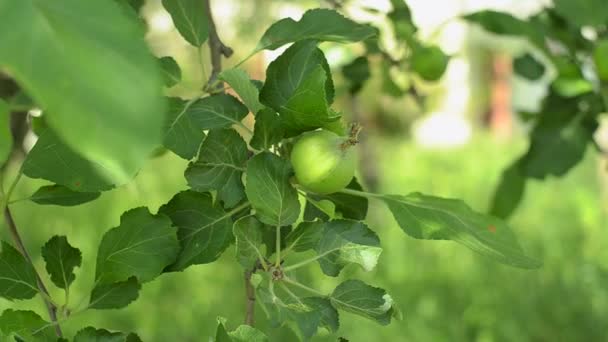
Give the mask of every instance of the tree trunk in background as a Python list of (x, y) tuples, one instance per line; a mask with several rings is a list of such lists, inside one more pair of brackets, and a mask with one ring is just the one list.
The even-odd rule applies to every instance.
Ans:
[(511, 107), (511, 89), (512, 61), (510, 56), (504, 55), (496, 55), (493, 57), (492, 68), (491, 95), (490, 96), (490, 109), (488, 114), (487, 123), (493, 135), (499, 137), (509, 137), (512, 133), (513, 123)]
[(365, 189), (371, 192), (377, 192), (379, 183), (378, 172), (378, 164), (377, 159), (372, 147), (369, 143), (370, 122), (367, 117), (361, 113), (358, 98), (356, 95), (350, 95), (350, 104), (352, 116), (352, 120), (359, 123), (363, 128), (358, 138), (359, 164), (358, 168), (362, 179), (360, 181), (362, 182)]

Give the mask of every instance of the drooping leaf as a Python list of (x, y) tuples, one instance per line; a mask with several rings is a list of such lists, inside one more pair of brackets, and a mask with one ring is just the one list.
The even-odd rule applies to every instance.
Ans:
[(96, 281), (100, 283), (112, 283), (126, 280), (133, 276), (143, 283), (153, 279), (160, 275), (165, 267), (174, 262), (179, 251), (176, 228), (172, 227), (172, 221), (165, 215), (151, 215), (147, 208), (141, 207), (126, 211), (121, 217), (120, 225), (106, 232), (99, 246), (96, 265)]
[(133, 333), (113, 332), (103, 329), (97, 329), (93, 327), (86, 327), (78, 332), (75, 336), (73, 342), (141, 342), (141, 339), (137, 335)]
[(254, 134), (253, 135), (250, 142), (251, 147), (260, 150), (268, 150), (271, 146), (280, 142), (283, 138), (284, 134), (284, 130), (279, 117), (275, 111), (275, 110), (269, 108), (265, 108), (258, 112), (255, 118)]
[(64, 186), (74, 191), (93, 192), (104, 191), (112, 189), (116, 183), (111, 181), (112, 178), (109, 171), (98, 163), (85, 159), (60, 140), (53, 131), (47, 128), (42, 134), (32, 149), (28, 154), (22, 166), (22, 170), (25, 175), (31, 178), (41, 178)]
[(171, 87), (175, 85), (181, 81), (181, 70), (178, 64), (171, 56), (166, 56), (159, 58), (159, 62), (163, 73), (163, 79), (165, 87)]
[(256, 216), (264, 223), (274, 226), (286, 226), (295, 222), (299, 216), (300, 210), (300, 206), (296, 189), (291, 185), (290, 180), (292, 173), (291, 167), (287, 161), (269, 152), (263, 152), (251, 158), (247, 164), (245, 192), (252, 206), (256, 211)]
[(342, 68), (342, 72), (344, 76), (349, 82), (349, 90), (351, 94), (355, 94), (359, 92), (362, 88), (364, 84), (371, 76), (368, 59), (364, 56), (360, 56), (355, 59), (350, 63), (346, 65)]
[(390, 295), (387, 294), (385, 290), (368, 285), (359, 280), (347, 280), (337, 286), (330, 297), (331, 303), (338, 309), (353, 313), (372, 320), (382, 325), (388, 325), (393, 315), (393, 301)]
[(244, 171), (248, 155), (247, 145), (240, 135), (234, 129), (217, 129), (211, 130), (201, 146), (197, 160), (189, 165), (185, 172), (185, 176), (190, 187), (195, 191), (204, 192), (212, 190), (218, 190), (218, 199), (222, 201), (225, 207), (232, 207), (238, 203), (244, 196), (244, 190), (241, 178)]
[(260, 101), (265, 105), (273, 109), (279, 113), (283, 124), (289, 131), (287, 136), (293, 136), (305, 130), (321, 127), (326, 123), (336, 119), (333, 112), (329, 110), (328, 106), (333, 100), (334, 90), (329, 67), (322, 52), (316, 47), (317, 41), (306, 40), (293, 44), (285, 52), (269, 65), (267, 72), (267, 78), (260, 93)]
[(205, 5), (205, 1), (193, 0), (162, 0), (162, 4), (163, 6), (171, 16), (175, 27), (183, 38), (192, 45), (199, 48), (207, 39), (209, 34), (209, 25)]
[(192, 191), (184, 191), (175, 195), (169, 202), (160, 208), (159, 212), (169, 216), (174, 226), (178, 227), (178, 237), (181, 246), (181, 250), (175, 262), (166, 269), (170, 271), (180, 271), (192, 265), (209, 263), (215, 261), (228, 246), (232, 240), (232, 223), (231, 215), (237, 212), (226, 212), (218, 205), (213, 203), (211, 195), (207, 193), (199, 193)]
[(527, 53), (518, 57), (514, 60), (513, 65), (515, 72), (519, 75), (527, 79), (532, 81), (540, 79), (544, 75), (545, 71), (545, 66), (540, 62), (532, 55), (529, 53)]
[(74, 206), (92, 201), (98, 198), (102, 194), (99, 192), (76, 192), (64, 186), (55, 184), (40, 187), (37, 191), (30, 196), (29, 200), (38, 204), (45, 205)]
[(438, 46), (418, 46), (413, 51), (410, 61), (410, 65), (413, 71), (417, 73), (422, 79), (429, 81), (438, 81), (444, 73), (447, 67), (450, 57), (445, 54)]
[(514, 235), (505, 222), (497, 218), (475, 212), (461, 200), (440, 198), (417, 193), (413, 193), (406, 196), (394, 195), (385, 195), (381, 197), (387, 204), (400, 227), (410, 236), (419, 239), (447, 239), (455, 241), (479, 253), (511, 266), (523, 268), (536, 268), (541, 266), (540, 262), (525, 255)]
[(15, 341), (36, 342), (42, 342), (55, 341), (57, 337), (52, 326), (41, 318), (37, 313), (30, 311), (7, 309), (0, 316), (0, 336), (1, 338), (3, 333), (7, 338), (12, 336)]
[(47, 123), (70, 148), (102, 166), (114, 182), (123, 183), (129, 180), (146, 159), (149, 153), (161, 140), (161, 130), (165, 105), (162, 95), (162, 81), (158, 64), (145, 44), (141, 26), (112, 1), (96, 0), (65, 0), (61, 1), (29, 0), (18, 1), (0, 0), (0, 63), (48, 114)]
[(2, 164), (7, 160), (12, 149), (12, 137), (11, 132), (9, 126), (9, 120), (10, 116), (8, 104), (2, 99), (0, 99), (0, 164)]
[(324, 222), (318, 221), (308, 222), (304, 221), (299, 224), (296, 229), (289, 233), (286, 238), (287, 247), (296, 252), (303, 252), (315, 248), (318, 244), (324, 230)]
[(236, 92), (251, 112), (256, 114), (265, 107), (259, 102), (259, 91), (244, 70), (232, 68), (222, 71), (217, 78), (229, 84), (232, 89)]
[(579, 0), (575, 1), (567, 0), (555, 0), (553, 1), (556, 12), (565, 18), (571, 23), (578, 27), (589, 26), (597, 26), (606, 25), (608, 22), (608, 14), (605, 9), (606, 3), (602, 0)]
[(319, 241), (315, 249), (320, 259), (318, 260), (324, 273), (330, 276), (338, 276), (343, 267), (350, 263), (354, 263), (358, 264), (366, 271), (370, 271), (375, 268), (382, 250), (378, 236), (363, 223), (356, 221), (339, 219), (341, 220), (333, 220), (324, 224), (324, 228)]
[(377, 33), (375, 29), (368, 25), (359, 24), (346, 18), (337, 12), (329, 9), (313, 9), (306, 12), (298, 22), (290, 18), (281, 19), (268, 28), (260, 40), (255, 50), (255, 52), (265, 49), (273, 50), (287, 43), (296, 42), (307, 39), (313, 39), (318, 41), (351, 42), (361, 41), (373, 36)]
[(64, 236), (53, 236), (42, 248), (41, 254), (46, 262), (46, 269), (53, 283), (60, 288), (64, 289), (68, 289), (71, 284), (75, 279), (74, 268), (81, 266), (82, 258), (80, 250), (70, 245), (66, 237)]
[(608, 39), (603, 39), (605, 40), (598, 41), (593, 52), (593, 57), (598, 77), (603, 81), (606, 82), (608, 81)]
[(164, 146), (174, 152), (179, 156), (185, 159), (189, 160), (195, 157), (204, 138), (205, 134), (190, 110), (190, 108), (194, 101), (187, 101), (177, 98), (168, 98), (169, 108), (165, 125), (165, 129)]
[(237, 342), (268, 342), (269, 340), (267, 336), (264, 333), (257, 329), (248, 325), (239, 325), (235, 330), (228, 333), (232, 341)]
[(138, 298), (139, 292), (141, 286), (135, 277), (128, 278), (128, 280), (114, 283), (102, 284), (97, 284), (91, 293), (88, 308), (95, 309), (117, 309), (125, 307)]
[(526, 178), (519, 162), (517, 162), (504, 170), (499, 184), (496, 189), (491, 203), (490, 214), (504, 219), (508, 218), (516, 209), (524, 195), (526, 183)]
[(255, 216), (246, 216), (236, 221), (233, 228), (233, 232), (236, 242), (236, 257), (242, 267), (248, 270), (252, 270), (257, 260), (264, 260), (265, 255), (265, 248), (263, 244), (263, 233), (264, 225), (255, 218)]
[(34, 297), (38, 292), (36, 275), (34, 269), (18, 251), (6, 242), (2, 241), (2, 249), (0, 255), (0, 297), (10, 300), (19, 299), (29, 299)]

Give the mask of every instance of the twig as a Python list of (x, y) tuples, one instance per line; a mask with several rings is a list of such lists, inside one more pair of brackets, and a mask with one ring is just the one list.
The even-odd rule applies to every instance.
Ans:
[(217, 82), (218, 76), (222, 69), (222, 56), (229, 57), (233, 54), (233, 50), (222, 42), (219, 37), (216, 28), (211, 10), (210, 0), (201, 0), (205, 2), (206, 10), (209, 26), (209, 45), (212, 69), (211, 72), (210, 77), (205, 88), (206, 91), (210, 93), (221, 92), (223, 89), (221, 82)]
[(4, 214), (9, 232), (19, 251), (31, 266), (36, 276), (38, 288), (42, 295), (43, 300), (47, 308), (51, 322), (55, 324), (55, 331), (58, 337), (62, 337), (62, 332), (60, 327), (57, 323), (57, 307), (49, 300), (50, 296), (48, 291), (41, 278), (35, 268), (31, 258), (26, 249), (20, 236), (16, 225), (10, 210), (7, 205), (4, 209)]
[(255, 294), (255, 290), (251, 282), (251, 277), (253, 272), (248, 270), (244, 273), (246, 296), (247, 300), (246, 305), (246, 311), (245, 324), (250, 326), (254, 326), (255, 322), (255, 303), (256, 299)]

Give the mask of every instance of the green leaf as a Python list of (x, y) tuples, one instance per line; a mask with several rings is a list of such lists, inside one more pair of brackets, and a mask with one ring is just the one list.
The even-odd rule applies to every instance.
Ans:
[(169, 216), (174, 224), (178, 229), (178, 237), (181, 246), (181, 250), (174, 264), (168, 267), (168, 271), (181, 271), (191, 265), (211, 263), (219, 258), (219, 257), (232, 241), (232, 229), (233, 223), (230, 216), (238, 212), (226, 212), (217, 204), (213, 204), (211, 195), (207, 193), (199, 193), (192, 191), (184, 191), (175, 195), (169, 202), (160, 208), (159, 212)]
[(171, 220), (164, 215), (152, 215), (145, 206), (127, 211), (121, 216), (120, 225), (106, 232), (99, 246), (96, 265), (96, 281), (102, 283), (111, 283), (126, 280), (133, 276), (137, 277), (138, 281), (143, 283), (152, 280), (162, 273), (164, 268), (175, 261), (179, 248), (176, 229), (172, 225)]
[(55, 184), (40, 187), (36, 192), (29, 197), (29, 200), (38, 204), (45, 205), (74, 206), (92, 201), (98, 198), (102, 194), (99, 192), (78, 192), (71, 190), (64, 186)]
[(236, 258), (244, 269), (251, 270), (258, 260), (264, 260), (265, 250), (263, 243), (263, 233), (264, 225), (253, 216), (246, 216), (236, 221), (233, 228), (233, 232), (236, 242)]
[(71, 284), (75, 279), (74, 268), (81, 266), (82, 258), (80, 250), (70, 245), (66, 237), (64, 236), (53, 236), (42, 248), (41, 254), (45, 261), (46, 265), (46, 269), (53, 283), (60, 288), (67, 290)]
[(113, 332), (103, 329), (97, 329), (93, 327), (87, 327), (77, 332), (75, 336), (73, 342), (141, 342), (141, 339), (137, 335), (133, 333)]
[(204, 138), (205, 134), (195, 118), (192, 112), (189, 110), (194, 101), (187, 101), (177, 98), (169, 98), (169, 109), (166, 120), (165, 127), (165, 135), (163, 145), (183, 158), (189, 160), (195, 157)]
[(260, 93), (260, 102), (278, 112), (285, 127), (290, 130), (288, 135), (292, 136), (304, 131), (320, 127), (327, 123), (336, 119), (334, 113), (329, 110), (328, 106), (333, 101), (334, 91), (329, 67), (322, 52), (316, 47), (317, 41), (306, 40), (296, 43), (289, 47), (285, 52), (269, 65), (267, 72), (267, 78)]
[(159, 58), (159, 62), (163, 73), (163, 79), (165, 87), (171, 87), (177, 84), (181, 81), (181, 70), (178, 64), (171, 56), (166, 56)]
[(176, 28), (183, 38), (192, 45), (199, 48), (207, 39), (209, 34), (209, 25), (205, 5), (206, 1), (196, 0), (162, 0), (162, 4), (163, 6), (171, 16), (174, 24)]
[[(337, 192), (332, 194), (315, 197), (321, 199), (326, 199), (334, 203), (336, 207), (336, 211), (340, 212), (344, 218), (356, 220), (365, 220), (368, 210), (368, 198)], [(346, 188), (359, 191), (363, 191), (362, 187), (358, 182), (356, 178), (353, 179)]]
[(259, 330), (248, 325), (239, 325), (235, 330), (228, 333), (232, 341), (237, 342), (268, 342), (269, 340), (265, 334)]
[(326, 221), (335, 218), (337, 218), (335, 205), (333, 202), (324, 199), (320, 200), (315, 200), (309, 196), (306, 200), (306, 203), (304, 213), (304, 220), (308, 221), (312, 221), (316, 219), (321, 219), (322, 221)]
[(284, 134), (284, 130), (279, 117), (273, 109), (265, 108), (258, 112), (255, 118), (254, 134), (253, 135), (250, 142), (251, 147), (258, 150), (268, 150), (271, 146), (280, 142), (283, 138)]
[(230, 86), (239, 96), (252, 113), (257, 113), (265, 107), (258, 101), (259, 91), (244, 70), (232, 68), (222, 71), (217, 78), (229, 84)]
[(4, 163), (8, 158), (12, 149), (12, 136), (9, 125), (10, 115), (9, 107), (7, 103), (2, 99), (0, 99), (0, 164), (4, 164)]
[(47, 322), (42, 319), (39, 315), (32, 311), (28, 311), (7, 309), (0, 316), (0, 330), (3, 334), (14, 337), (15, 341), (36, 342), (42, 342), (55, 341), (57, 337), (52, 326)]
[(393, 11), (387, 14), (388, 19), (390, 20), (397, 39), (405, 41), (409, 44), (413, 41), (415, 33), (417, 32), (417, 28), (412, 19), (411, 12), (408, 6), (402, 1), (397, 5), (393, 0)]
[(558, 77), (551, 85), (552, 89), (559, 94), (564, 97), (570, 97), (570, 98), (589, 93), (593, 92), (595, 86), (591, 82), (581, 77), (569, 78), (571, 77)]
[(165, 105), (162, 95), (162, 83), (159, 67), (144, 41), (141, 26), (112, 1), (98, 0), (65, 0), (61, 1), (29, 0), (18, 1), (0, 0), (0, 64), (39, 105), (48, 113), (47, 122), (64, 142), (77, 152), (103, 166), (114, 181), (124, 183), (132, 177), (161, 139), (161, 129)]
[(343, 267), (350, 263), (354, 263), (358, 264), (366, 271), (370, 271), (374, 269), (377, 263), (382, 250), (378, 236), (363, 223), (357, 221), (347, 220), (334, 220), (325, 223), (323, 232), (319, 241), (315, 249), (320, 259), (318, 260), (324, 273), (333, 277), (338, 276)]
[(447, 239), (455, 241), (485, 256), (491, 257), (497, 261), (511, 266), (530, 269), (540, 267), (541, 263), (525, 255), (514, 235), (505, 222), (497, 218), (475, 212), (461, 200), (440, 198), (417, 193), (413, 193), (406, 196), (394, 195), (385, 195), (381, 197), (387, 204), (400, 227), (410, 236), (419, 239)]
[(435, 81), (439, 80), (446, 70), (450, 57), (445, 54), (441, 49), (435, 46), (418, 46), (413, 51), (410, 61), (410, 65), (413, 71), (417, 73), (422, 79), (429, 81)]
[(355, 59), (350, 63), (346, 65), (342, 68), (342, 72), (344, 76), (350, 83), (349, 87), (349, 91), (351, 94), (355, 94), (359, 92), (362, 88), (364, 84), (371, 76), (368, 59), (364, 56), (360, 56)]
[(368, 285), (359, 280), (347, 280), (336, 287), (330, 298), (333, 305), (338, 309), (353, 313), (372, 320), (382, 325), (389, 325), (393, 313), (393, 301), (390, 295), (387, 294), (385, 290)]
[(260, 40), (254, 52), (260, 51), (266, 49), (273, 50), (288, 43), (296, 42), (307, 39), (313, 39), (318, 41), (347, 42), (352, 42), (361, 41), (376, 35), (376, 30), (372, 27), (368, 25), (359, 24), (346, 18), (337, 12), (329, 9), (313, 9), (304, 13), (300, 21), (295, 21), (290, 18), (281, 19), (268, 28)]
[(514, 60), (514, 69), (517, 74), (527, 79), (532, 81), (540, 79), (544, 75), (545, 71), (545, 66), (540, 62), (532, 55), (529, 52), (523, 55), (518, 57)]
[(337, 310), (332, 306), (331, 302), (328, 298), (318, 297), (307, 297), (305, 298), (301, 298), (302, 302), (307, 306), (321, 318), (320, 322), (320, 326), (326, 329), (330, 332), (335, 333), (339, 328), (339, 318)]
[(596, 68), (597, 74), (600, 79), (605, 82), (608, 82), (608, 38), (603, 40), (598, 41), (593, 52), (593, 57)]
[(520, 162), (518, 161), (503, 171), (501, 180), (495, 191), (491, 204), (490, 210), (490, 214), (505, 219), (509, 217), (516, 209), (524, 195), (526, 183), (526, 178), (521, 168)]
[(10, 300), (19, 299), (29, 299), (34, 297), (38, 293), (36, 273), (34, 269), (20, 253), (8, 243), (1, 241), (2, 249), (0, 255), (0, 297)]
[(292, 172), (289, 162), (269, 152), (263, 152), (250, 159), (247, 165), (245, 190), (248, 198), (252, 206), (256, 211), (256, 216), (264, 223), (274, 226), (286, 226), (294, 223), (298, 218), (300, 211), (300, 205), (296, 189), (291, 185), (290, 180)]
[(226, 330), (225, 325), (225, 323), (226, 319), (224, 318), (218, 317), (218, 325), (216, 329), (215, 339), (214, 342), (230, 342), (232, 341)]
[(97, 284), (91, 293), (88, 308), (95, 309), (117, 309), (125, 307), (138, 298), (139, 292), (141, 286), (135, 277), (132, 277), (127, 280), (121, 282), (106, 284)]
[(576, 26), (582, 27), (585, 26), (602, 26), (608, 24), (608, 14), (605, 8), (606, 3), (602, 0), (579, 0), (575, 1), (567, 0), (553, 0), (555, 11)]
[(303, 252), (315, 248), (318, 244), (324, 230), (324, 222), (320, 221), (316, 221), (308, 222), (304, 221), (299, 224), (296, 229), (295, 229), (288, 234), (286, 238), (286, 243), (289, 248), (296, 252)]
[(474, 13), (464, 16), (464, 19), (470, 22), (478, 24), (486, 30), (495, 34), (503, 35), (518, 36), (529, 39), (534, 44), (542, 50), (545, 50), (545, 35), (542, 28), (541, 28), (531, 21), (525, 21), (517, 18), (507, 13), (489, 10)]
[(53, 131), (47, 128), (42, 134), (32, 149), (28, 154), (22, 166), (22, 170), (25, 175), (31, 178), (41, 178), (64, 186), (74, 191), (93, 192), (111, 190), (115, 184), (111, 179), (110, 171), (99, 164), (88, 160), (78, 154), (58, 138)]
[(247, 145), (240, 135), (233, 129), (216, 129), (211, 130), (201, 146), (198, 158), (194, 163), (189, 164), (185, 172), (185, 177), (188, 181), (188, 185), (194, 190), (200, 192), (204, 192), (212, 190), (218, 190), (218, 199), (222, 201), (225, 207), (232, 207), (238, 203), (244, 196), (244, 191), (241, 178), (244, 171), (248, 156)]

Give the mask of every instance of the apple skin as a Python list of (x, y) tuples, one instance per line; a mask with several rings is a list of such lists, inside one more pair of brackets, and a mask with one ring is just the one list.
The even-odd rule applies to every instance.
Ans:
[(291, 153), (291, 161), (298, 183), (306, 189), (319, 194), (328, 194), (340, 191), (346, 187), (351, 181), (354, 176), (356, 165), (356, 152), (352, 145), (347, 143), (348, 138), (340, 136), (330, 131), (324, 130), (304, 133), (295, 144)]

